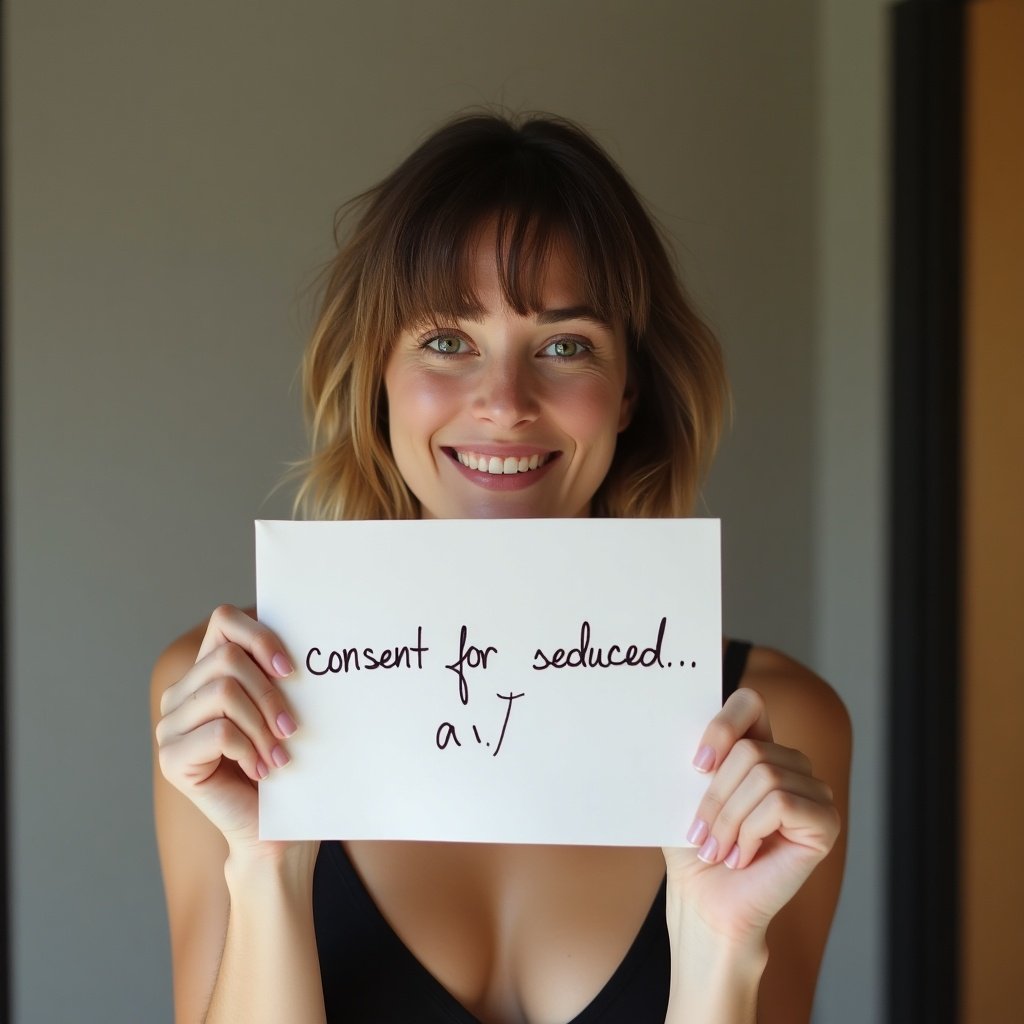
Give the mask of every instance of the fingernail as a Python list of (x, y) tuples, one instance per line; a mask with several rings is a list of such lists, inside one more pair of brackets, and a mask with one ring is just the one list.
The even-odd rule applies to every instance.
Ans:
[(713, 768), (715, 761), (715, 750), (709, 746), (703, 745), (698, 751), (693, 760), (693, 764), (697, 770), (703, 773), (707, 773)]
[(739, 863), (740, 855), (740, 850), (738, 846), (734, 844), (733, 848), (724, 860), (724, 864), (731, 869), (735, 869)]
[(709, 828), (707, 823), (703, 820), (698, 818), (694, 821), (686, 835), (687, 841), (692, 845), (699, 846), (703, 843), (707, 836)]
[(269, 771), (265, 763), (262, 759), (259, 759), (256, 764), (256, 770), (258, 775), (261, 779), (266, 778), (269, 773)]
[(276, 673), (282, 677), (289, 675), (293, 671), (293, 667), (287, 657), (283, 653), (279, 652), (272, 657), (272, 665)]
[(276, 722), (279, 729), (286, 737), (290, 736), (297, 730), (297, 725), (287, 712), (282, 711), (277, 717)]
[(290, 758), (286, 751), (279, 745), (276, 745), (271, 752), (271, 757), (274, 763), (278, 767), (282, 767), (290, 762)]
[(718, 849), (718, 842), (714, 836), (710, 836), (703, 845), (698, 853), (698, 858), (704, 862), (709, 864), (714, 863)]

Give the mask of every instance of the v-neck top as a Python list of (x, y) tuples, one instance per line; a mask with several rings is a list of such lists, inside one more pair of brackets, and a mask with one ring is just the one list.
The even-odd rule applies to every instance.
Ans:
[[(328, 1023), (353, 1024), (481, 1024), (411, 953), (380, 911), (340, 842), (323, 842), (320, 848), (313, 881), (313, 914)], [(665, 879), (626, 955), (592, 1001), (567, 1024), (662, 1024), (667, 1010), (670, 976), (670, 954), (666, 922)], [(722, 703), (739, 685), (750, 648), (748, 643), (729, 641), (723, 656)]]

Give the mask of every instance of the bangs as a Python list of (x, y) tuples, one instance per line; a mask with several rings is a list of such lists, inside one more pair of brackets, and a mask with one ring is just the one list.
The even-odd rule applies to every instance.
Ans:
[(471, 161), (449, 152), (433, 166), (427, 161), (401, 191), (400, 209), (385, 211), (392, 219), (368, 273), (381, 300), (376, 306), (378, 336), (391, 340), (411, 325), (436, 324), (443, 318), (480, 319), (486, 310), (473, 289), (480, 244), (493, 229), (495, 263), (504, 302), (521, 317), (542, 312), (547, 272), (553, 253), (566, 260), (581, 302), (610, 325), (622, 325), (628, 339), (640, 337), (649, 322), (650, 285), (640, 245), (618, 195), (584, 164), (554, 159), (518, 139), (515, 146), (498, 145), (484, 157), (478, 147)]

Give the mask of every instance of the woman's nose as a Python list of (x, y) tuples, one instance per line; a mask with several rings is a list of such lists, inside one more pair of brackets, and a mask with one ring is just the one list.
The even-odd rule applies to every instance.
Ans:
[(473, 410), (477, 418), (503, 429), (512, 429), (533, 421), (539, 416), (540, 406), (537, 385), (529, 368), (517, 360), (497, 361), (485, 369), (481, 376)]

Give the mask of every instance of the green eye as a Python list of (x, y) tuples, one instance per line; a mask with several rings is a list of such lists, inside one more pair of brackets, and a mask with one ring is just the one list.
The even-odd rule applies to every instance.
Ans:
[(442, 335), (429, 339), (426, 343), (426, 347), (430, 348), (442, 354), (458, 354), (463, 343), (462, 339), (456, 336), (446, 335)]
[(572, 358), (586, 351), (585, 346), (579, 341), (569, 338), (554, 341), (546, 347), (545, 351), (559, 358)]

